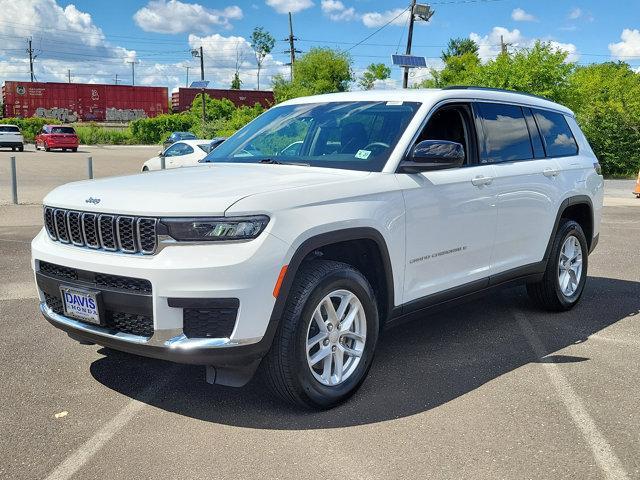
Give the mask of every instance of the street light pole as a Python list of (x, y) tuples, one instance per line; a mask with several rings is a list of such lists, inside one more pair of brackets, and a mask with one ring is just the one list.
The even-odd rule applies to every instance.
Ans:
[[(416, 0), (412, 0), (412, 2), (409, 10), (410, 16), (409, 22), (407, 44), (406, 51), (406, 55), (410, 55), (411, 53), (412, 40), (414, 24), (414, 11), (416, 3)], [(408, 84), (409, 72), (409, 67), (405, 65), (403, 76), (403, 88), (407, 88)]]

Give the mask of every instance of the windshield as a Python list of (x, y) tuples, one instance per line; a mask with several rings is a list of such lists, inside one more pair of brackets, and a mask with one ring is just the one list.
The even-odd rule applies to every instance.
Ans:
[(371, 171), (381, 171), (400, 137), (420, 106), (418, 102), (331, 102), (324, 103), (289, 105), (272, 108), (248, 124), (210, 153), (203, 162), (259, 163), (290, 163), (332, 168)]

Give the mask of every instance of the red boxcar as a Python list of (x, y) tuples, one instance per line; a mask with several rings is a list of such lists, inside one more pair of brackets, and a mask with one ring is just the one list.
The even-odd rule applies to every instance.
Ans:
[[(205, 89), (205, 93), (215, 99), (221, 99), (225, 98), (231, 101), (237, 106), (252, 106), (258, 103), (267, 109), (275, 103), (274, 95), (272, 91), (249, 90)], [(195, 97), (203, 91), (201, 89), (193, 88), (179, 88), (178, 92), (172, 93), (172, 112), (181, 112), (189, 109)]]
[(36, 117), (54, 118), (62, 122), (89, 121), (129, 121), (137, 118), (151, 117), (168, 112), (168, 88), (162, 87), (93, 84), (24, 82), (7, 81), (2, 88), (5, 117)]

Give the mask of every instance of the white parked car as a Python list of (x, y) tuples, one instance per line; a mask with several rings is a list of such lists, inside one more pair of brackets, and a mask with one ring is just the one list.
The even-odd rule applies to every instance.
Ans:
[(158, 155), (148, 160), (143, 164), (142, 171), (159, 170), (162, 168), (162, 156), (165, 160), (165, 168), (168, 169), (189, 166), (194, 166), (198, 165), (200, 160), (204, 159), (211, 150), (212, 140), (181, 140), (172, 144), (163, 151), (159, 151)]
[(9, 124), (0, 124), (0, 147), (9, 147), (13, 150), (24, 151), (24, 139), (18, 126)]
[[(435, 306), (504, 285), (524, 284), (535, 304), (552, 311), (569, 310), (580, 300), (587, 278), (588, 256), (598, 242), (603, 196), (600, 165), (569, 109), (539, 97), (488, 89), (454, 88), (438, 90), (418, 90), (350, 92), (295, 99), (275, 106), (244, 127), (211, 153), (202, 168), (79, 182), (56, 188), (44, 200), (44, 228), (31, 243), (41, 311), (49, 322), (82, 343), (93, 343), (140, 355), (206, 366), (208, 382), (237, 386), (245, 384), (259, 368), (273, 390), (284, 399), (312, 408), (328, 408), (345, 400), (363, 383), (373, 359), (382, 326), (420, 315)], [(300, 141), (294, 152), (286, 147)]]

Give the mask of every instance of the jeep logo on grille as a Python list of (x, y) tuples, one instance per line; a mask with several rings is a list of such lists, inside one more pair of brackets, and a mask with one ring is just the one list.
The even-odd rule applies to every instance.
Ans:
[(87, 203), (90, 203), (96, 205), (100, 203), (102, 199), (90, 197), (84, 201)]

